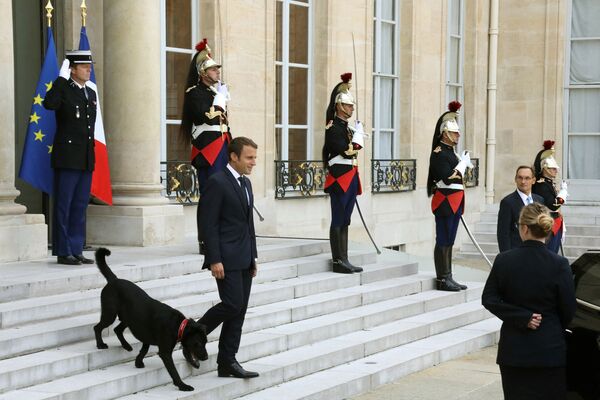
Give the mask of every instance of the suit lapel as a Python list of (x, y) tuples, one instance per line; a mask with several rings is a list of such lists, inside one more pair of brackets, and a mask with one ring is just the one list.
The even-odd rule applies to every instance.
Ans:
[(238, 199), (240, 201), (240, 205), (242, 208), (246, 216), (248, 212), (248, 208), (246, 199), (244, 198), (246, 195), (243, 191), (238, 181), (228, 169), (229, 168), (225, 168), (226, 175), (228, 178), (233, 187), (235, 192), (237, 193)]

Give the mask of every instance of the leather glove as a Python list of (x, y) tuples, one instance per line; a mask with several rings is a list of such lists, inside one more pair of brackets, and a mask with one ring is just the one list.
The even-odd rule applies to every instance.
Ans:
[(213, 106), (218, 107), (219, 107), (223, 110), (226, 110), (227, 99), (226, 98), (222, 93), (218, 92), (217, 92), (214, 97), (213, 102)]
[(225, 98), (227, 103), (228, 102), (231, 100), (230, 92), (229, 94), (228, 88), (226, 84), (221, 84), (221, 82), (220, 80), (217, 84), (217, 92), (222, 94)]
[(362, 149), (364, 146), (364, 129), (362, 123), (359, 121), (355, 121), (355, 126), (352, 138), (352, 143), (361, 147)]
[(474, 167), (472, 163), (471, 162), (469, 153), (467, 150), (463, 151), (460, 157), (460, 161), (455, 168), (458, 172), (460, 172), (464, 177), (464, 173), (466, 169), (467, 168), (472, 168)]
[(68, 80), (70, 77), (70, 62), (68, 59), (64, 59), (64, 60), (61, 67), (59, 72), (59, 76), (64, 78)]

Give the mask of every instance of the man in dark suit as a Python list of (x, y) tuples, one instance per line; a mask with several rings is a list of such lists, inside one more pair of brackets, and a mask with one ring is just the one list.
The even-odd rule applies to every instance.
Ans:
[(82, 253), (85, 239), (86, 221), (86, 212), (91, 190), (92, 173), (95, 165), (94, 144), (94, 129), (96, 117), (97, 99), (96, 92), (85, 84), (90, 79), (92, 58), (89, 50), (66, 51), (66, 58), (63, 62), (59, 76), (53, 83), (43, 102), (44, 108), (55, 111), (56, 116), (57, 130), (51, 150), (51, 164), (54, 171), (54, 188), (52, 249), (58, 263), (70, 265), (92, 264), (93, 260), (84, 257)]
[(497, 240), (500, 253), (520, 246), (522, 241), (519, 235), (518, 225), (519, 215), (523, 206), (535, 202), (543, 203), (543, 198), (536, 194), (532, 194), (532, 186), (534, 182), (534, 173), (532, 167), (522, 165), (517, 168), (515, 176), (515, 182), (518, 189), (501, 199), (497, 222)]
[(240, 343), (242, 328), (248, 304), (252, 280), (257, 274), (257, 251), (253, 217), (253, 195), (251, 183), (245, 176), (250, 174), (256, 163), (257, 145), (250, 139), (243, 137), (237, 137), (228, 145), (229, 161), (225, 169), (214, 174), (208, 179), (205, 193), (201, 198), (201, 226), (203, 230), (206, 249), (203, 269), (210, 269), (212, 274), (216, 279), (221, 302), (209, 309), (199, 321), (205, 325), (209, 333), (222, 323), (217, 361), (219, 377), (229, 377), (248, 378), (257, 377), (259, 373), (247, 371), (239, 364), (235, 357)]

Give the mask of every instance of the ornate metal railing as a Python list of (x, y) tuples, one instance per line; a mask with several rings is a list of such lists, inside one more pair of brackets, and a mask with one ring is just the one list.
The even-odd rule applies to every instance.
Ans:
[(416, 159), (374, 159), (371, 161), (372, 181), (371, 193), (386, 193), (411, 191), (416, 189)]
[(464, 181), (465, 188), (476, 187), (479, 185), (479, 158), (472, 158), (471, 161), (474, 167), (475, 168), (468, 168), (465, 172)]
[(326, 195), (323, 191), (323, 187), (325, 180), (325, 173), (322, 161), (318, 160), (275, 160), (275, 199), (282, 199), (316, 197), (321, 197)]
[(164, 195), (169, 198), (176, 200), (184, 205), (189, 204), (197, 204), (199, 197), (199, 189), (196, 170), (189, 162), (181, 161), (162, 161), (161, 166), (160, 180), (164, 188)]

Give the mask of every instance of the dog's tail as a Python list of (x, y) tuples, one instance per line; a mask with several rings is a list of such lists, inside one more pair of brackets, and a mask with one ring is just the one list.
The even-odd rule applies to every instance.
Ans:
[(108, 282), (114, 281), (114, 280), (118, 279), (114, 273), (111, 270), (107, 264), (105, 258), (111, 254), (110, 250), (106, 248), (99, 248), (95, 253), (96, 264), (102, 274)]

